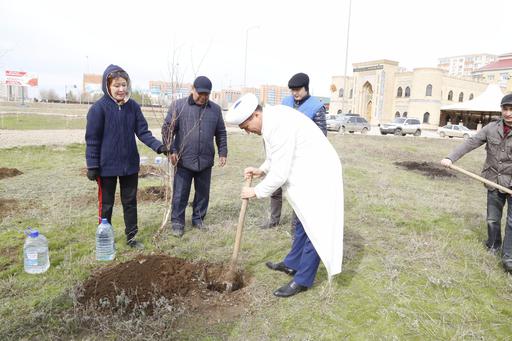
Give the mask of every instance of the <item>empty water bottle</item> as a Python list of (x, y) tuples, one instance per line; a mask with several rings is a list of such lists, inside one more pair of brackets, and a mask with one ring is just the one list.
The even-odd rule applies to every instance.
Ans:
[(29, 227), (25, 232), (27, 236), (24, 245), (24, 271), (30, 274), (35, 274), (42, 273), (48, 270), (50, 266), (49, 257), (48, 242), (46, 237), (38, 232), (38, 230), (33, 230)]
[(96, 233), (96, 259), (102, 261), (109, 261), (115, 259), (115, 254), (114, 233), (113, 228), (106, 218), (102, 218), (101, 222), (98, 227)]

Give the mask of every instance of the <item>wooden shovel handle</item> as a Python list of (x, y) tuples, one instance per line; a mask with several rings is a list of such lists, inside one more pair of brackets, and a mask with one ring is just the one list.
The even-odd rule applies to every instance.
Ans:
[[(231, 263), (231, 267), (234, 268), (236, 267), (240, 246), (243, 228), (245, 219), (246, 211), (248, 205), (249, 199), (242, 199), (242, 204), (239, 216), (235, 240), (235, 244), (232, 256)], [(244, 187), (250, 187), (252, 183), (252, 176), (245, 180)]]
[(502, 192), (512, 195), (512, 190), (508, 188), (502, 186), (484, 178), (468, 171), (452, 164), (451, 166), (450, 164), (450, 168), (453, 169), (470, 177), (484, 183), (501, 191)]

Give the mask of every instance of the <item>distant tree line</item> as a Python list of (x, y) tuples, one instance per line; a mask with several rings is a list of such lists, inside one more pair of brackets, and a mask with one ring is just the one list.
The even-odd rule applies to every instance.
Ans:
[[(65, 98), (61, 96), (53, 89), (44, 89), (40, 91), (40, 97), (42, 102), (55, 103), (94, 103), (104, 95), (97, 93), (95, 94), (90, 94), (86, 92), (82, 93), (81, 97), (75, 93), (71, 91), (67, 91)], [(151, 98), (150, 96), (139, 91), (133, 91), (131, 94), (131, 98), (141, 105), (144, 106), (160, 107), (160, 105), (154, 104), (151, 103)], [(38, 101), (37, 98), (33, 100)]]

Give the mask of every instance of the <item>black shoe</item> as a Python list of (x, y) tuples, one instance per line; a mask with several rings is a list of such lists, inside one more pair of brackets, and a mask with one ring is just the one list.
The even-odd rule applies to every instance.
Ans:
[(296, 273), (296, 270), (290, 268), (285, 265), (284, 262), (275, 263), (271, 262), (266, 262), (266, 266), (270, 269), (277, 271), (280, 271), (292, 276)]
[(208, 226), (201, 222), (200, 223), (194, 224), (193, 223), (193, 228), (195, 228), (201, 230), (206, 231), (208, 230)]
[(172, 227), (171, 232), (172, 235), (178, 238), (181, 238), (184, 234), (184, 228), (182, 228)]
[(272, 221), (268, 220), (270, 221), (266, 221), (259, 227), (262, 229), (267, 229), (275, 227), (279, 225), (279, 222)]
[(505, 256), (502, 260), (503, 268), (504, 266), (505, 271), (510, 272), (512, 272), (512, 258), (507, 257), (506, 259)]
[(140, 249), (138, 250), (144, 249), (144, 245), (140, 242), (133, 238), (127, 241), (127, 245), (134, 249)]
[(309, 288), (306, 287), (298, 284), (292, 280), (287, 285), (283, 286), (275, 291), (273, 294), (278, 297), (290, 297), (300, 292), (305, 291)]

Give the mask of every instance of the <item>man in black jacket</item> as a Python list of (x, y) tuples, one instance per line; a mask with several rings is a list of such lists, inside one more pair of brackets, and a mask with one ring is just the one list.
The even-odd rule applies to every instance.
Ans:
[(221, 108), (216, 104), (208, 100), (212, 87), (212, 82), (206, 77), (200, 76), (195, 79), (190, 97), (177, 100), (172, 103), (162, 129), (162, 135), (165, 145), (170, 147), (172, 153), (170, 157), (171, 163), (178, 166), (174, 179), (171, 218), (172, 235), (180, 237), (184, 234), (185, 218), (185, 211), (190, 193), (191, 185), (194, 179), (195, 194), (193, 202), (192, 223), (193, 227), (206, 231), (206, 226), (203, 222), (208, 209), (211, 175), (212, 167), (214, 163), (215, 148), (213, 142), (214, 138), (219, 154), (219, 166), (224, 167), (227, 157), (227, 136)]

